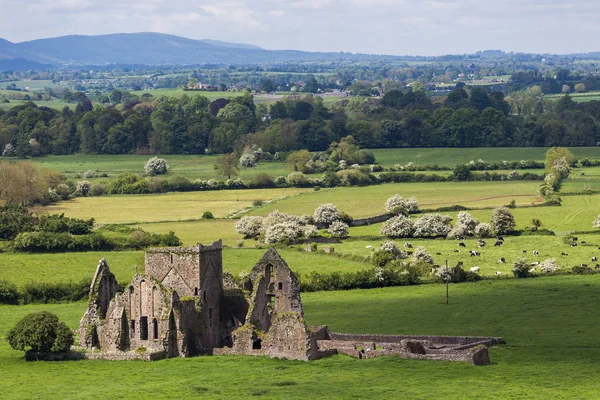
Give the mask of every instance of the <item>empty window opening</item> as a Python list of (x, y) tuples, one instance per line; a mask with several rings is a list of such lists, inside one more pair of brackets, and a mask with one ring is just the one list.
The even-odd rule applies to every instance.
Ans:
[(194, 290), (194, 295), (197, 296), (198, 294), (198, 290), (197, 286)]
[(203, 291), (203, 301), (206, 301), (206, 291)]
[(173, 254), (170, 254), (170, 263), (173, 264)]
[(274, 269), (273, 265), (269, 265), (268, 267), (269, 271), (269, 277), (272, 278), (273, 278), (274, 273)]
[(156, 318), (154, 318), (152, 322), (153, 338), (154, 339), (158, 339), (158, 323)]
[(209, 308), (209, 320), (212, 320), (213, 309), (211, 308)]
[(148, 317), (145, 316), (140, 318), (140, 340), (148, 340)]
[(252, 348), (253, 349), (261, 349), (262, 347), (262, 340), (260, 339), (256, 339), (253, 341)]
[(278, 284), (278, 290), (283, 290), (283, 284), (284, 283), (280, 282)]
[(130, 323), (130, 337), (133, 338), (135, 337), (135, 327), (136, 325), (135, 320), (131, 320)]
[(275, 296), (269, 296), (269, 305), (273, 308), (275, 305)]

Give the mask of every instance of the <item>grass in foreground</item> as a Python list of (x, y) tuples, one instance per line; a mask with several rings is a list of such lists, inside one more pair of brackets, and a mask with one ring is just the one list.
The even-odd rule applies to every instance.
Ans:
[[(596, 327), (600, 312), (595, 305), (600, 299), (600, 277), (559, 277), (452, 285), (450, 289), (450, 306), (445, 306), (443, 285), (303, 294), (307, 324), (328, 324), (334, 331), (403, 334), (499, 335), (505, 338), (509, 344), (491, 349), (492, 365), (480, 368), (461, 363), (407, 360), (391, 357), (369, 360), (359, 360), (340, 356), (309, 362), (298, 362), (257, 357), (203, 357), (146, 362), (116, 362), (94, 361), (25, 363), (21, 352), (12, 351), (4, 340), (0, 339), (0, 389), (5, 399), (35, 398), (39, 397), (83, 399), (118, 398), (129, 399), (146, 398), (149, 391), (154, 398), (238, 398), (257, 397), (282, 399), (299, 398), (410, 398), (469, 399), (528, 398), (544, 399), (555, 398), (584, 399), (596, 397), (600, 375), (600, 346), (596, 339)], [(55, 312), (73, 328), (77, 327), (86, 303), (34, 306), (0, 306), (0, 337), (20, 318), (30, 312), (44, 310)]]

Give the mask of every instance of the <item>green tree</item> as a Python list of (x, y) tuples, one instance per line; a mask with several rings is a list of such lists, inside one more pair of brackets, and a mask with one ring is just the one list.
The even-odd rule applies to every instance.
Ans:
[(268, 93), (272, 92), (276, 89), (275, 88), (273, 81), (269, 79), (264, 79), (261, 83), (261, 90)]
[(38, 313), (32, 313), (27, 315), (16, 324), (8, 333), (6, 338), (11, 347), (16, 350), (40, 352), (67, 352), (74, 343), (73, 333), (64, 322), (60, 321), (57, 316), (49, 312), (43, 311)]
[(308, 150), (304, 149), (305, 150), (300, 150), (289, 154), (286, 160), (287, 165), (290, 170), (304, 172), (306, 168), (306, 164), (311, 160), (311, 155)]
[(239, 171), (238, 162), (238, 158), (235, 153), (230, 153), (217, 158), (217, 159), (214, 165), (214, 168), (220, 175), (225, 176), (229, 179), (233, 176), (237, 176)]

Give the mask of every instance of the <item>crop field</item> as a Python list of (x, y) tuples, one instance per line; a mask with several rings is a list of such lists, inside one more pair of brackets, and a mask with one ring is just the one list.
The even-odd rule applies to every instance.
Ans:
[(211, 211), (216, 218), (222, 218), (233, 212), (251, 207), (254, 200), (260, 199), (266, 201), (296, 195), (313, 189), (285, 188), (283, 189), (257, 190), (234, 190), (191, 192), (176, 192), (157, 195), (129, 195), (77, 198), (37, 209), (38, 212), (49, 213), (63, 213), (67, 216), (79, 218), (95, 218), (98, 223), (128, 223), (170, 221), (180, 221), (200, 219), (205, 211)]
[(290, 198), (250, 211), (254, 215), (265, 215), (277, 209), (282, 212), (297, 214), (312, 214), (315, 208), (326, 202), (335, 204), (340, 210), (355, 218), (377, 215), (385, 212), (385, 201), (394, 194), (399, 194), (404, 197), (415, 196), (418, 200), (421, 208), (437, 208), (457, 204), (473, 207), (489, 207), (505, 205), (514, 199), (518, 205), (528, 205), (543, 201), (536, 193), (539, 182), (533, 181), (501, 181), (499, 182), (452, 182), (430, 183), (408, 183), (386, 184), (364, 187), (345, 187), (323, 190), (302, 196)]
[(309, 325), (326, 324), (333, 330), (340, 332), (408, 334), (492, 335), (504, 337), (508, 344), (490, 349), (492, 365), (479, 368), (461, 363), (397, 359), (393, 357), (364, 360), (335, 356), (311, 362), (290, 361), (261, 357), (219, 356), (144, 362), (77, 361), (71, 362), (24, 362), (21, 352), (11, 350), (3, 337), (11, 326), (27, 313), (44, 310), (54, 312), (75, 330), (86, 307), (86, 303), (18, 306), (0, 306), (0, 374), (0, 390), (6, 399), (45, 397), (51, 399), (142, 398), (141, 387), (156, 399), (201, 397), (218, 399), (259, 397), (276, 399), (307, 398), (430, 398), (463, 399), (531, 398), (540, 399), (559, 398), (580, 399), (597, 397), (600, 349), (596, 336), (600, 312), (595, 305), (600, 301), (600, 276), (572, 277), (567, 276), (520, 280), (502, 280), (450, 286), (450, 305), (444, 305), (444, 288), (440, 285), (303, 294), (305, 318)]
[[(573, 101), (579, 103), (583, 102), (596, 101), (600, 101), (600, 92), (596, 92), (574, 93), (569, 93), (569, 95)], [(546, 99), (559, 99), (565, 96), (562, 94), (556, 94), (554, 95), (547, 95), (543, 97)]]

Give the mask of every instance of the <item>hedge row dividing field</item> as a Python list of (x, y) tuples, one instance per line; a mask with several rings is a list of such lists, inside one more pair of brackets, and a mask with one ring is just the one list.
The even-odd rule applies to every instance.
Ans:
[(86, 303), (18, 306), (0, 306), (0, 371), (0, 391), (5, 399), (37, 398), (60, 399), (140, 398), (141, 389), (156, 399), (203, 397), (219, 399), (259, 397), (277, 399), (313, 398), (343, 399), (360, 398), (415, 398), (482, 399), (514, 398), (543, 399), (556, 398), (587, 399), (596, 397), (600, 378), (600, 346), (597, 340), (597, 324), (600, 314), (596, 305), (600, 300), (600, 276), (572, 277), (563, 276), (534, 279), (489, 281), (450, 285), (450, 305), (444, 305), (445, 290), (441, 285), (303, 294), (305, 317), (308, 324), (328, 324), (332, 330), (341, 332), (407, 334), (491, 335), (504, 337), (508, 344), (490, 349), (492, 365), (481, 368), (462, 363), (410, 360), (388, 357), (366, 360), (337, 356), (310, 362), (291, 361), (258, 357), (219, 356), (144, 362), (79, 361), (25, 363), (21, 352), (11, 350), (4, 339), (8, 329), (27, 313), (44, 310), (54, 312), (75, 330), (86, 307)]

